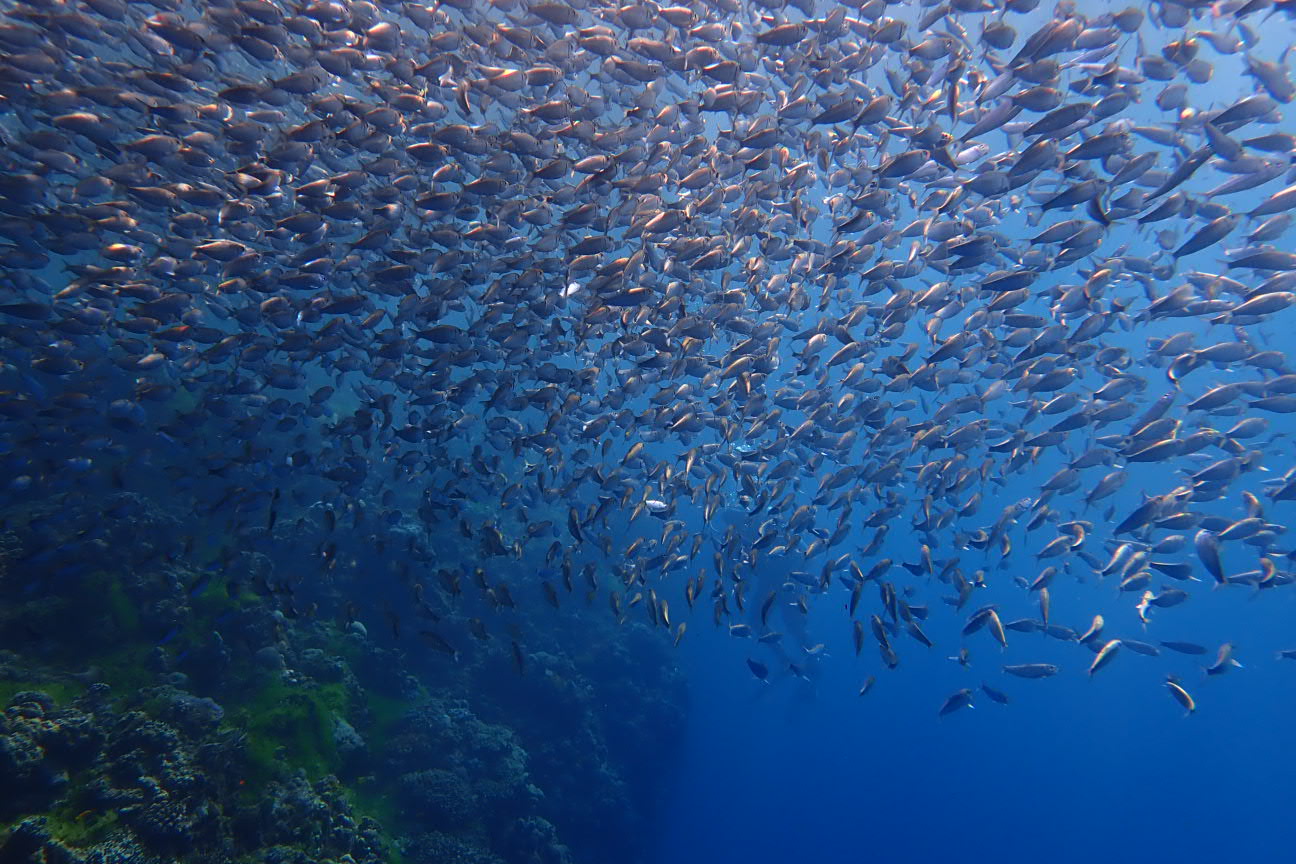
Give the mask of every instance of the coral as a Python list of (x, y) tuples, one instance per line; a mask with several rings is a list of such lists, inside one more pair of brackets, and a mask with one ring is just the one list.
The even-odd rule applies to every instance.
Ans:
[[(352, 576), (300, 581), (300, 594), (288, 604), (261, 588), (282, 585), (293, 549), (310, 543), (284, 544), (274, 558), (247, 549), (226, 553), (218, 566), (196, 565), (180, 553), (175, 520), (130, 495), (108, 506), (125, 507), (131, 518), (114, 518), (105, 528), (91, 506), (43, 521), (40, 538), (20, 528), (4, 551), (10, 569), (0, 580), (0, 860), (40, 860), (45, 864), (572, 864), (589, 860), (638, 864), (648, 857), (641, 845), (662, 755), (679, 728), (683, 693), (666, 643), (648, 627), (624, 624), (615, 634), (601, 618), (566, 607), (562, 617), (529, 618), (518, 608), (518, 640), (525, 644), (525, 673), (519, 676), (506, 639), (452, 634), (456, 613), (450, 596), (429, 590), (422, 612), (406, 613), (403, 637), (378, 616), (319, 616), (303, 612), (313, 604), (363, 596), (365, 589), (352, 580), (386, 563), (360, 550)], [(443, 615), (448, 639), (464, 653), (454, 661), (411, 637), (409, 615)], [(391, 548), (423, 548), (406, 525), (397, 526)]]
[(40, 802), (52, 800), (58, 776), (53, 774), (46, 763), (44, 750), (29, 736), (17, 730), (11, 731), (6, 727), (5, 733), (0, 739), (0, 785), (14, 793), (6, 797), (4, 809), (10, 813), (39, 808)]
[(140, 692), (143, 698), (154, 703), (153, 713), (159, 718), (190, 737), (196, 738), (212, 733), (220, 726), (225, 714), (224, 709), (210, 697), (198, 697), (172, 686), (156, 687)]
[(124, 834), (96, 846), (87, 852), (84, 859), (85, 864), (163, 864), (163, 859), (149, 853), (132, 837)]
[(373, 692), (388, 697), (411, 701), (418, 698), (422, 688), (418, 679), (412, 675), (407, 667), (394, 652), (384, 649), (358, 634), (352, 633), (346, 637), (350, 650), (356, 655), (352, 661), (352, 668), (356, 676), (365, 682), (365, 686)]
[(648, 860), (649, 850), (627, 838), (646, 836), (652, 810), (654, 781), (662, 773), (662, 755), (669, 753), (683, 722), (684, 687), (666, 646), (647, 627), (626, 624), (614, 638), (597, 638), (601, 622), (589, 622), (590, 633), (580, 627), (561, 632), (550, 646), (529, 653), (529, 673), (474, 704), (481, 716), (505, 719), (526, 751), (529, 777), (546, 795), (536, 814), (550, 821), (567, 841), (575, 860), (619, 860), (625, 862)]
[(219, 631), (211, 631), (190, 648), (181, 663), (183, 667), (199, 687), (206, 689), (217, 687), (223, 681), (228, 680), (228, 674), (232, 664), (233, 654), (226, 640)]
[(84, 859), (78, 851), (70, 847), (64, 842), (60, 840), (50, 839), (44, 845), (41, 850), (41, 854), (44, 864), (85, 864)]
[(363, 737), (345, 718), (339, 715), (334, 715), (333, 737), (334, 745), (339, 757), (344, 764), (353, 763), (363, 758), (367, 753), (367, 747)]
[(463, 777), (451, 771), (443, 769), (428, 769), (402, 774), (397, 785), (400, 804), (406, 815), (429, 827), (447, 829), (462, 828), (473, 821), (477, 810), (477, 801), (472, 788)]
[(402, 852), (409, 864), (505, 864), (502, 860), (489, 852), (469, 842), (439, 831), (420, 833), (402, 847)]
[(0, 864), (23, 864), (33, 859), (36, 854), (49, 839), (43, 819), (27, 819), (18, 824), (0, 847)]
[(186, 806), (185, 802), (173, 799), (162, 790), (156, 789), (153, 800), (121, 809), (122, 821), (133, 829), (136, 837), (149, 849), (172, 855), (182, 852), (192, 843), (196, 845), (203, 830), (202, 822), (207, 813), (207, 808), (201, 807), (192, 810)]
[(431, 765), (450, 767), (473, 779), (473, 796), (485, 807), (497, 814), (519, 812), (540, 794), (531, 783), (527, 770), (527, 756), (512, 730), (502, 725), (484, 723), (461, 700), (445, 702), (434, 701), (409, 711), (390, 743), (389, 754), (393, 765)]
[(231, 723), (245, 734), (251, 780), (259, 784), (288, 771), (304, 769), (312, 779), (318, 779), (337, 771), (341, 766), (336, 734), (336, 717), (345, 716), (350, 697), (342, 684), (314, 685), (306, 681), (293, 685), (284, 676), (271, 673), (258, 679), (247, 700), (232, 712)]
[(572, 864), (569, 850), (559, 842), (557, 831), (551, 823), (537, 816), (530, 816), (517, 820), (510, 828), (504, 840), (504, 853), (509, 864)]
[(56, 702), (68, 702), (83, 692), (86, 686), (78, 682), (55, 677), (31, 665), (24, 665), (10, 652), (0, 651), (0, 706), (8, 705), (14, 697), (22, 693), (36, 691), (46, 694)]
[(277, 672), (283, 671), (287, 668), (287, 664), (281, 652), (274, 646), (266, 646), (256, 651), (256, 661), (258, 665), (264, 669)]
[[(302, 772), (283, 782), (272, 782), (266, 790), (256, 816), (257, 843), (269, 847), (295, 847), (311, 854), (311, 861), (348, 855), (359, 864), (384, 861), (383, 842), (376, 823), (354, 817), (339, 780), (331, 777), (311, 783)], [(275, 857), (286, 853), (278, 852), (270, 860), (293, 860)]]
[(302, 849), (285, 845), (276, 845), (261, 849), (254, 860), (260, 864), (314, 864), (314, 860)]
[(87, 765), (98, 747), (100, 736), (87, 715), (75, 710), (56, 711), (53, 698), (43, 692), (21, 691), (13, 696), (0, 720), (0, 787), (10, 791), (0, 801), (0, 816), (45, 809), (56, 800), (68, 782), (68, 772)]
[(311, 648), (300, 651), (292, 666), (316, 681), (324, 683), (341, 683), (349, 677), (349, 668), (345, 662), (339, 658), (329, 656), (324, 650), (317, 648)]

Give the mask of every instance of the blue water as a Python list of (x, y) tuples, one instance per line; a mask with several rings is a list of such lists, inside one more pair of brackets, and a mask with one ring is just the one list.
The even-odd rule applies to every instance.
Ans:
[[(1285, 813), (1296, 762), (1289, 721), (1296, 709), (1296, 662), (1276, 659), (1275, 651), (1296, 645), (1296, 600), (1289, 591), (1211, 590), (1208, 584), (1163, 583), (1189, 589), (1188, 603), (1157, 611), (1145, 629), (1135, 614), (1137, 594), (1119, 594), (1112, 579), (1100, 584), (1078, 560), (1073, 573), (1061, 573), (1053, 580), (1052, 619), (1083, 632), (1096, 612), (1107, 617), (1104, 638), (1199, 641), (1209, 653), (1192, 658), (1163, 649), (1160, 658), (1144, 657), (1127, 650), (1092, 679), (1084, 673), (1093, 654), (1038, 634), (1008, 632), (1009, 648), (1003, 651), (984, 630), (961, 640), (958, 631), (970, 610), (998, 601), (1003, 619), (1038, 616), (1035, 598), (1011, 584), (1010, 576), (1030, 579), (1056, 560), (1035, 561), (1032, 554), (1056, 535), (1047, 526), (1027, 536), (1022, 523), (1012, 532), (1015, 548), (1007, 570), (996, 568), (999, 556), (969, 550), (958, 553), (965, 575), (983, 566), (995, 583), (956, 615), (929, 591), (921, 599), (933, 609), (924, 629), (937, 644), (932, 650), (895, 636), (901, 667), (887, 671), (878, 659), (872, 636), (856, 658), (843, 608), (848, 594), (834, 583), (837, 601), (824, 603), (811, 628), (828, 649), (812, 683), (787, 678), (767, 684), (746, 673), (745, 658), (762, 656), (763, 647), (705, 627), (690, 630), (679, 652), (690, 683), (689, 726), (663, 826), (662, 863), (994, 860), (1001, 863), (1282, 861), (1296, 855), (1296, 826)], [(1140, 504), (1142, 492), (1163, 493), (1182, 480), (1181, 465), (1129, 465), (1131, 479), (1120, 492), (1080, 516), (1097, 523), (1085, 549), (1106, 562), (1110, 548), (1098, 544), (1110, 538), (1109, 504), (1119, 520)], [(1208, 327), (1193, 318), (1138, 324), (1128, 332), (1113, 329), (1101, 339), (1142, 357), (1148, 338), (1187, 329), (1199, 334), (1198, 345), (1233, 338), (1226, 327)], [(1202, 52), (1216, 64), (1211, 84), (1192, 88), (1197, 109), (1223, 105), (1250, 91), (1238, 58)], [(988, 524), (1009, 501), (1036, 497), (1039, 483), (1065, 462), (1055, 453), (995, 491), (972, 524)], [(1265, 458), (1274, 476), (1291, 464), (1295, 422), (1272, 414)], [(1009, 695), (1010, 705), (975, 694), (976, 707), (938, 718), (948, 693), (983, 682)], [(1153, 232), (1122, 228), (1102, 246), (1146, 255), (1155, 249)], [(1001, 663), (1056, 662), (1062, 673), (1046, 681), (1017, 679), (999, 672)], [(1208, 679), (1204, 672), (1220, 642), (1235, 642), (1243, 667)], [(1236, 374), (1228, 370), (1197, 370), (1183, 388), (1179, 404)], [(915, 544), (895, 525), (880, 555), (916, 561)], [(1168, 672), (1178, 676), (1199, 709), (1191, 717), (1171, 698), (1163, 683)], [(1223, 272), (1221, 247), (1185, 258), (1179, 268)], [(1170, 388), (1163, 371), (1135, 365), (1151, 386), (1139, 397), (1143, 405)], [(1203, 508), (1238, 519), (1239, 485), (1255, 489), (1255, 477), (1234, 485), (1226, 499)], [(1144, 85), (1144, 103), (1131, 111), (1138, 123), (1166, 117), (1149, 104), (1160, 84)], [(1009, 217), (1006, 226), (1028, 236), (1075, 213), (1046, 214), (1033, 228)], [(1281, 349), (1287, 326), (1275, 320), (1251, 330)], [(1269, 194), (1268, 186), (1224, 200), (1236, 211), (1247, 209)], [(1291, 502), (1266, 502), (1266, 518), (1285, 524), (1296, 511)], [(1229, 176), (1204, 170), (1188, 184), (1194, 191), (1212, 187)], [(1253, 567), (1254, 555), (1229, 547), (1225, 568)], [(1180, 241), (1197, 228), (1173, 220), (1150, 227), (1179, 230)], [(966, 670), (949, 657), (966, 643), (973, 661)], [(1085, 470), (1083, 488), (1088, 488), (1110, 468)], [(856, 695), (867, 675), (877, 676), (872, 691)], [(848, 539), (846, 546), (866, 543), (872, 531)], [(1190, 545), (1172, 557), (1195, 562)], [(1021, 33), (1032, 18), (1009, 17)], [(876, 602), (876, 591), (866, 590), (863, 606)]]
[[(1010, 648), (1039, 643), (1042, 660), (1056, 653), (1064, 673), (1047, 681), (1016, 680), (992, 671), (966, 671), (944, 658), (940, 643), (929, 652), (912, 642), (895, 673), (881, 672), (871, 693), (858, 697), (859, 666), (878, 667), (874, 657), (856, 663), (848, 639), (830, 643), (835, 656), (814, 687), (773, 687), (743, 676), (743, 652), (725, 637), (703, 634), (680, 653), (691, 683), (687, 735), (664, 827), (662, 862), (748, 861), (753, 862), (874, 860), (892, 862), (967, 860), (1082, 862), (1285, 860), (1296, 834), (1280, 810), (1296, 762), (1287, 722), (1296, 708), (1296, 666), (1275, 662), (1268, 649), (1290, 635), (1290, 603), (1254, 604), (1241, 594), (1219, 604), (1250, 623), (1244, 643), (1257, 662), (1208, 682), (1190, 658), (1143, 658), (1127, 652), (1091, 681), (1083, 673), (1086, 652), (1071, 644), (1051, 652), (1037, 634), (1010, 634)], [(1009, 706), (980, 697), (976, 708), (937, 718), (945, 693), (983, 681), (1009, 693)], [(1162, 668), (1179, 669), (1199, 709), (1188, 719), (1160, 684)], [(1221, 630), (1218, 609), (1179, 607), (1185, 633)], [(975, 662), (993, 670), (1000, 651), (979, 633)]]

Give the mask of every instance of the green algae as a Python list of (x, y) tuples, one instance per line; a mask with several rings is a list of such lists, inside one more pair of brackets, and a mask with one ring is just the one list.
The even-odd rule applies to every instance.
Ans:
[(122, 578), (107, 571), (97, 571), (86, 579), (85, 589), (68, 610), (74, 619), (86, 621), (88, 631), (94, 622), (107, 620), (111, 625), (112, 642), (92, 653), (93, 678), (109, 685), (118, 701), (130, 701), (136, 691), (154, 685), (156, 676), (150, 665), (150, 656), (160, 647), (170, 656), (178, 658), (208, 641), (221, 616), (252, 606), (260, 600), (250, 591), (245, 589), (230, 597), (225, 579), (211, 579), (192, 595), (187, 611), (175, 625), (172, 632), (160, 637), (158, 633), (148, 633), (142, 623), (139, 609)]
[[(398, 700), (381, 698), (366, 690), (354, 697), (343, 684), (288, 684), (277, 676), (269, 676), (250, 690), (251, 699), (233, 707), (225, 725), (245, 734), (246, 774), (240, 794), (248, 803), (268, 781), (284, 778), (300, 770), (313, 782), (337, 773), (342, 764), (334, 739), (334, 721), (355, 713), (357, 700), (363, 698), (373, 720), (371, 725), (386, 730), (394, 726), (406, 709)], [(378, 824), (388, 864), (403, 864), (404, 860), (392, 839), (400, 818), (392, 797), (362, 777), (358, 783), (342, 783), (343, 795), (357, 818), (369, 818)]]
[[(234, 800), (244, 806), (256, 806), (268, 783), (303, 772), (312, 783), (341, 771), (343, 762), (335, 741), (335, 724), (339, 717), (355, 724), (369, 741), (386, 740), (410, 706), (407, 700), (383, 696), (368, 690), (349, 691), (345, 683), (288, 682), (277, 672), (265, 672), (243, 661), (228, 669), (216, 695), (227, 712), (221, 728), (242, 733), (244, 758)], [(62, 649), (49, 659), (62, 667), (90, 665), (83, 678), (108, 684), (115, 710), (142, 710), (147, 716), (159, 716), (163, 703), (159, 698), (143, 699), (140, 692), (156, 685), (159, 653), (178, 659), (206, 643), (224, 616), (264, 602), (246, 587), (231, 596), (228, 581), (221, 575), (201, 582), (198, 570), (170, 574), (169, 585), (194, 585), (164, 637), (132, 596), (152, 585), (109, 570), (97, 570), (84, 578), (79, 589), (41, 613), (61, 619), (61, 628), (79, 630), (89, 637), (90, 651), (83, 643), (74, 654)], [(91, 808), (81, 785), (86, 781), (74, 774), (57, 803), (47, 810), (28, 814), (0, 826), (0, 840), (25, 818), (41, 817), (51, 837), (75, 848), (88, 848), (124, 829), (115, 813)], [(392, 799), (380, 785), (363, 779), (343, 784), (343, 794), (357, 817), (375, 821), (387, 862), (400, 864), (404, 861), (393, 839), (401, 819)], [(84, 693), (87, 684), (72, 680), (0, 680), (0, 708), (20, 691), (42, 691), (63, 706)], [(360, 647), (330, 626), (325, 650), (352, 662), (360, 657)]]
[(131, 634), (137, 633), (140, 628), (139, 613), (134, 603), (128, 595), (121, 580), (104, 573), (102, 579), (104, 590), (101, 596), (104, 606), (113, 620), (115, 627), (120, 631)]
[(229, 612), (249, 608), (259, 604), (261, 600), (250, 588), (240, 587), (234, 595), (229, 594), (230, 580), (226, 578), (211, 578), (191, 595), (190, 602), (196, 622), (204, 622), (213, 620)]
[(75, 848), (86, 848), (107, 840), (121, 829), (120, 820), (116, 811), (100, 809), (92, 805), (89, 791), (86, 785), (89, 772), (85, 770), (70, 772), (67, 786), (58, 802), (47, 810), (24, 813), (12, 818), (0, 832), (0, 847), (5, 838), (25, 820), (35, 818), (43, 820), (43, 828), (53, 839)]
[(46, 819), (46, 828), (52, 837), (71, 847), (84, 848), (104, 842), (121, 828), (117, 812), (85, 809), (74, 803), (54, 808), (44, 815)]
[[(366, 737), (377, 742), (384, 741), (391, 736), (398, 724), (411, 709), (412, 703), (407, 699), (386, 696), (366, 689), (364, 695), (366, 705), (368, 709), (369, 725), (366, 730)], [(426, 692), (420, 692), (420, 701), (427, 696)]]
[(66, 615), (73, 626), (88, 634), (98, 634), (94, 641), (103, 643), (87, 654), (83, 646), (64, 658), (69, 666), (89, 660), (90, 668), (87, 678), (108, 684), (119, 698), (152, 683), (154, 676), (146, 667), (151, 647), (142, 634), (140, 614), (122, 579), (107, 571), (97, 571), (85, 579), (83, 590), (70, 595), (61, 614)]
[(77, 683), (58, 681), (32, 681), (0, 680), (0, 708), (7, 706), (12, 698), (20, 692), (31, 691), (41, 692), (51, 697), (57, 705), (66, 704), (82, 694), (85, 689), (84, 685)]
[(343, 796), (357, 819), (370, 818), (379, 825), (384, 855), (388, 864), (403, 864), (404, 858), (392, 837), (402, 831), (402, 819), (393, 797), (371, 782), (367, 783), (363, 781), (355, 784), (343, 784)]
[(150, 671), (147, 665), (149, 650), (145, 647), (127, 647), (98, 656), (94, 661), (94, 669), (97, 674), (97, 680), (108, 684), (116, 701), (120, 702), (132, 700), (137, 690), (156, 684), (156, 674)]
[(343, 684), (311, 684), (289, 685), (275, 674), (247, 689), (251, 697), (245, 702), (234, 705), (225, 724), (245, 735), (246, 767), (248, 774), (245, 788), (254, 788), (298, 770), (304, 770), (310, 780), (315, 781), (340, 770), (341, 762), (334, 739), (334, 727), (337, 718), (346, 718), (351, 700)]

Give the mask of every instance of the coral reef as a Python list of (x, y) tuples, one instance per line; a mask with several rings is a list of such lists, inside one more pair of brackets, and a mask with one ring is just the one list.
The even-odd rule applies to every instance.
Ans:
[[(179, 862), (210, 864), (569, 864), (648, 861), (653, 780), (681, 727), (683, 689), (665, 641), (642, 625), (609, 621), (573, 607), (563, 618), (514, 619), (509, 626), (528, 643), (523, 666), (515, 641), (479, 634), (466, 652), (418, 642), (392, 613), (364, 624), (348, 611), (331, 618), (312, 612), (322, 604), (348, 609), (366, 589), (341, 577), (303, 585), (290, 597), (282, 587), (284, 575), (309, 566), (299, 558), (274, 558), (254, 548), (201, 553), (179, 524), (138, 496), (119, 496), (6, 518), (0, 550), (0, 789), (0, 864), (145, 864)], [(439, 620), (449, 601), (429, 593), (418, 614)], [(382, 565), (350, 549), (357, 574)], [(408, 526), (397, 526), (390, 542), (410, 546)]]
[(197, 715), (186, 706), (177, 716), (190, 725), (175, 726), (136, 710), (121, 712), (105, 701), (107, 685), (97, 684), (70, 706), (57, 707), (47, 694), (28, 690), (12, 696), (0, 722), (0, 785), (7, 789), (25, 789), (25, 795), (4, 798), (4, 818), (19, 813), (43, 813), (43, 817), (19, 819), (0, 848), (0, 860), (91, 862), (162, 860), (233, 861), (247, 853), (282, 844), (306, 851), (315, 860), (338, 859), (348, 854), (356, 863), (386, 860), (377, 824), (354, 817), (339, 781), (330, 777), (312, 784), (302, 775), (266, 784), (254, 800), (244, 795), (238, 767), (246, 762), (246, 737), (219, 725), (220, 708), (208, 700), (179, 694), (172, 688), (151, 704), (174, 717), (176, 704), (200, 707)]
[(402, 848), (405, 859), (412, 864), (506, 864), (502, 859), (483, 849), (458, 837), (438, 831), (433, 831), (419, 834), (409, 839)]

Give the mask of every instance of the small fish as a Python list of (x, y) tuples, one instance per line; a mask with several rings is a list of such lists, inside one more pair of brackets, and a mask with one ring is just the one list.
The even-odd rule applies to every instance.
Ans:
[(1112, 639), (1105, 643), (1098, 651), (1088, 670), (1088, 674), (1091, 678), (1098, 671), (1111, 663), (1121, 648), (1122, 642), (1118, 639)]
[(1217, 587), (1227, 583), (1221, 560), (1219, 543), (1216, 535), (1205, 529), (1198, 531), (1194, 538), (1194, 545), (1200, 561), (1210, 575), (1214, 578)]
[(1060, 670), (1057, 665), (1046, 663), (1028, 663), (1021, 664), (1006, 665), (1002, 667), (1005, 673), (1019, 677), (1030, 679), (1038, 679), (1056, 676)]
[(1161, 641), (1160, 645), (1173, 651), (1180, 653), (1191, 655), (1200, 655), (1205, 654), (1207, 649), (1205, 647), (1195, 643), (1179, 641)]
[(993, 701), (1005, 705), (1009, 704), (1009, 697), (1003, 692), (992, 687), (984, 682), (980, 685), (982, 691)]
[(1089, 627), (1083, 634), (1079, 636), (1077, 641), (1084, 643), (1088, 643), (1100, 637), (1105, 625), (1104, 617), (1100, 614), (1095, 614)]
[(1223, 674), (1233, 668), (1242, 668), (1242, 664), (1232, 656), (1234, 649), (1232, 643), (1224, 643), (1218, 649), (1215, 662), (1205, 668), (1206, 674), (1212, 676)]
[[(633, 638), (632, 617), (679, 646), (686, 630), (669, 597), (779, 661), (747, 661), (758, 681), (816, 680), (826, 632), (849, 625), (857, 658), (871, 641), (890, 670), (910, 638), (929, 648), (958, 620), (964, 640), (950, 660), (1027, 679), (1057, 676), (1055, 664), (988, 661), (967, 648), (979, 629), (1005, 653), (1040, 635), (1091, 653), (1090, 678), (1118, 653), (1207, 655), (1198, 643), (1111, 639), (1110, 627), (1215, 620), (1228, 585), (1276, 616), (1294, 576), (1287, 503), (1296, 500), (1284, 415), (1296, 414), (1296, 374), (1283, 335), (1296, 302), (1294, 85), (1288, 64), (1292, 0), (1182, 1), (1108, 9), (1071, 1), (1045, 14), (1034, 0), (924, 2), (890, 18), (886, 3), (516, 3), (135, 3), (10, 3), (0, 11), (0, 73), (4, 86), (0, 442), (24, 571), (66, 583), (110, 548), (142, 572), (176, 570), (197, 606), (226, 594), (267, 605), (282, 628), (318, 612), (357, 634), (368, 594), (391, 632), (460, 658), (441, 635), (457, 619), (490, 656), (495, 627), (546, 620), (560, 629), (580, 617), (578, 593), (614, 616), (607, 639)], [(176, 514), (175, 538), (122, 545), (119, 533), (145, 517), (144, 501)], [(188, 513), (208, 532), (248, 541), (209, 565)], [(1081, 633), (1056, 621), (1088, 607), (1105, 610)], [(101, 518), (79, 526), (59, 500), (70, 494)], [(974, 689), (947, 698), (941, 715), (972, 706)], [(514, 625), (509, 647), (520, 675), (529, 663)], [(1084, 607), (1095, 580), (1118, 604)], [(881, 558), (900, 530), (913, 556)], [(1228, 642), (1206, 674), (1236, 667)], [(1013, 584), (1037, 612), (1009, 606)], [(276, 573), (249, 559), (276, 551)], [(1182, 682), (1165, 686), (1192, 713)]]
[(1175, 700), (1185, 709), (1185, 716), (1191, 715), (1196, 709), (1196, 704), (1194, 699), (1174, 676), (1168, 676), (1165, 685), (1167, 689)]
[(974, 707), (972, 703), (973, 690), (964, 688), (957, 691), (946, 698), (939, 711), (939, 716), (943, 717), (960, 709), (966, 707), (970, 708)]

